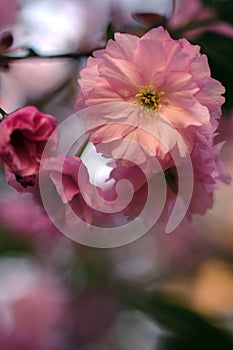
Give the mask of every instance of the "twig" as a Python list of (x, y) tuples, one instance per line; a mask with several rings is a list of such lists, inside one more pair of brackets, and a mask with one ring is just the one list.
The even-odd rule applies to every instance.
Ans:
[[(74, 59), (80, 59), (84, 57), (90, 56), (92, 54), (91, 52), (79, 53), (66, 53), (60, 54), (46, 55), (42, 55), (35, 51), (34, 49), (25, 47), (27, 48), (22, 47), (21, 49), (24, 50), (28, 51), (27, 52), (25, 55), (21, 56), (14, 56), (10, 54), (4, 55), (0, 55), (0, 60), (9, 62), (12, 61), (28, 59), (32, 58), (49, 59), (65, 58)], [(18, 50), (19, 49), (15, 49), (14, 51)]]

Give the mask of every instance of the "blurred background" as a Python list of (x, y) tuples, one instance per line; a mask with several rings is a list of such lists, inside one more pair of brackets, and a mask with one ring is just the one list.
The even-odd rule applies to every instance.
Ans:
[[(70, 240), (57, 231), (30, 194), (20, 195), (9, 187), (1, 168), (0, 190), (0, 349), (5, 350), (134, 350), (233, 349), (233, 184), (215, 192), (213, 208), (205, 215), (194, 217), (193, 222), (168, 235), (157, 230), (126, 246), (107, 250), (84, 247)], [(216, 141), (224, 141), (223, 155), (229, 174), (233, 174), (233, 1), (227, 0), (0, 0), (0, 106), (8, 113), (28, 104), (35, 105), (42, 111), (54, 115), (59, 124), (74, 112), (73, 106), (79, 92), (77, 80), (87, 58), (93, 50), (104, 47), (107, 40), (117, 31), (141, 35), (153, 27), (164, 25), (174, 39), (184, 37), (193, 43), (201, 45), (201, 52), (207, 54), (213, 77), (221, 81), (226, 88), (226, 101)]]

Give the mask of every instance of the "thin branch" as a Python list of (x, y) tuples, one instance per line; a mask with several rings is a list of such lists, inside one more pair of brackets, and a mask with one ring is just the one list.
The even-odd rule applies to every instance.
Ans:
[(92, 54), (91, 52), (79, 53), (68, 53), (60, 54), (46, 55), (42, 55), (37, 52), (33, 49), (31, 48), (23, 47), (20, 49), (27, 51), (27, 52), (25, 55), (21, 56), (14, 56), (10, 54), (6, 55), (0, 55), (0, 60), (9, 62), (12, 61), (28, 59), (34, 58), (47, 59), (67, 58), (72, 59), (80, 59), (84, 57), (90, 56)]

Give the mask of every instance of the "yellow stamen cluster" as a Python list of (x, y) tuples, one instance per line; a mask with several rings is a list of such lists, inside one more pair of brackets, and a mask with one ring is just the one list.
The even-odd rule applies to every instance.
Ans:
[(137, 100), (134, 103), (138, 104), (150, 111), (150, 110), (155, 111), (157, 111), (161, 104), (161, 101), (164, 97), (164, 92), (160, 92), (155, 89), (150, 85), (148, 86), (141, 86), (141, 87), (138, 94), (135, 96)]

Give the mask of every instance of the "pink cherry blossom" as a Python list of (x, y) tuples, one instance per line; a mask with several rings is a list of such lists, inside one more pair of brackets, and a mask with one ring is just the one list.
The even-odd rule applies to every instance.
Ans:
[(15, 193), (4, 193), (1, 195), (0, 206), (0, 217), (1, 225), (11, 230), (15, 236), (26, 240), (41, 239), (39, 240), (52, 236), (54, 240), (57, 232), (40, 204), (31, 193), (18, 194), (16, 191)]
[[(205, 214), (207, 210), (212, 208), (214, 202), (213, 195), (214, 191), (220, 189), (223, 184), (229, 184), (231, 180), (229, 175), (221, 158), (222, 143), (210, 146), (197, 141), (194, 148), (190, 156), (192, 161), (194, 181), (191, 201), (186, 216), (189, 221), (192, 218), (193, 214)], [(163, 213), (163, 220), (167, 221), (167, 219), (170, 215), (177, 197), (179, 197), (179, 185), (177, 177), (177, 173), (175, 168), (171, 168), (166, 171), (167, 189), (167, 198), (165, 207)], [(190, 175), (185, 172), (181, 173), (185, 177)]]
[[(39, 170), (41, 158), (46, 144), (56, 128), (56, 121), (52, 116), (44, 114), (32, 106), (27, 106), (7, 115), (0, 123), (0, 161), (8, 171), (14, 173), (23, 186), (35, 184), (33, 178), (38, 171)], [(55, 145), (55, 138), (54, 141), (51, 150)]]
[[(46, 205), (50, 208), (49, 215), (52, 222), (59, 223), (64, 226), (73, 227), (77, 227), (81, 221), (91, 224), (93, 217), (93, 210), (91, 206), (92, 196), (88, 189), (89, 187), (89, 178), (87, 170), (80, 158), (70, 156), (66, 156), (60, 153), (55, 157), (50, 158), (48, 162), (41, 167), (40, 174), (40, 188), (44, 194), (42, 196), (44, 200), (46, 195)], [(85, 194), (86, 198), (84, 200), (80, 187), (85, 185)], [(88, 196), (90, 206), (84, 201)], [(81, 168), (81, 178), (82, 184), (80, 184), (79, 174)]]
[(182, 26), (192, 21), (199, 21), (209, 19), (214, 17), (214, 13), (211, 9), (204, 6), (201, 0), (191, 0), (188, 2), (184, 0), (176, 0), (173, 13), (168, 22), (168, 24), (170, 28), (176, 28), (180, 26)]
[[(44, 207), (51, 220), (58, 229), (66, 234), (70, 237), (82, 230), (88, 231), (91, 225), (103, 228), (109, 227), (113, 227), (118, 223), (122, 223), (122, 217), (125, 222), (125, 217), (123, 218), (121, 209), (128, 204), (131, 193), (127, 187), (121, 186), (120, 193), (116, 191), (116, 187), (109, 186), (102, 188), (91, 183), (89, 179), (89, 175), (86, 167), (80, 158), (66, 155), (60, 153), (55, 157), (51, 157), (41, 168), (39, 175), (40, 193)], [(136, 181), (135, 185), (137, 189)]]
[[(232, 38), (233, 36), (233, 26), (227, 22), (221, 21), (218, 18), (216, 11), (215, 11), (209, 7), (203, 5), (203, 2), (200, 0), (191, 0), (187, 1), (183, 0), (176, 0), (174, 10), (172, 15), (168, 21), (168, 28), (172, 30), (183, 28), (182, 32), (183, 36), (191, 40), (201, 35), (206, 31), (211, 31), (219, 33)], [(194, 28), (187, 28), (185, 30), (185, 25), (191, 24), (189, 23), (194, 24)], [(206, 24), (199, 25), (197, 24), (202, 21), (206, 21)], [(195, 29), (195, 21), (197, 25)], [(207, 22), (210, 21), (210, 23)]]
[[(136, 218), (140, 213), (145, 205), (147, 198), (148, 192), (147, 179), (141, 168), (133, 163), (121, 161), (119, 160), (111, 164), (112, 168), (113, 168), (111, 172), (108, 180), (110, 183), (106, 191), (104, 191), (104, 195), (105, 199), (109, 201), (109, 205), (111, 205), (111, 201), (115, 200), (118, 195), (116, 189), (117, 184), (120, 180), (125, 179), (130, 182), (133, 187), (134, 192), (132, 198), (130, 202), (125, 208), (116, 214), (120, 217), (123, 213), (128, 219)], [(127, 192), (124, 192), (125, 196), (129, 196)]]
[[(221, 112), (220, 108), (225, 99), (221, 96), (225, 91), (221, 83), (211, 77), (206, 55), (200, 54), (200, 46), (192, 45), (185, 39), (173, 40), (165, 29), (161, 27), (151, 30), (140, 38), (127, 34), (115, 34), (115, 40), (110, 40), (105, 49), (94, 52), (93, 56), (88, 59), (86, 68), (82, 69), (80, 81), (81, 93), (76, 103), (76, 111), (89, 107), (90, 108), (79, 114), (86, 119), (86, 128), (90, 133), (90, 140), (96, 145), (98, 150), (115, 158), (123, 158), (133, 161), (137, 158), (140, 163), (148, 163), (149, 159), (155, 157), (162, 159), (164, 168), (169, 167), (166, 157), (172, 149), (178, 148), (181, 156), (186, 152), (191, 153), (198, 133), (202, 134), (205, 142), (209, 142), (214, 129), (216, 129)], [(178, 141), (179, 137), (184, 141)], [(129, 141), (126, 147), (125, 141)]]
[[(185, 217), (187, 220), (191, 220), (194, 214), (205, 214), (207, 210), (212, 208), (213, 204), (213, 195), (214, 191), (221, 188), (222, 184), (230, 184), (230, 178), (220, 157), (223, 143), (212, 146), (208, 145), (204, 145), (200, 142), (196, 142), (195, 147), (190, 155), (193, 169), (193, 187), (191, 199)], [(153, 185), (155, 189), (162, 185), (159, 179), (159, 174), (155, 174), (149, 179), (147, 179), (140, 168), (136, 165), (124, 163), (117, 161), (110, 175), (110, 180), (114, 180), (106, 195), (108, 194), (108, 200), (113, 200), (116, 195), (115, 189), (117, 182), (123, 179), (127, 180), (133, 185), (134, 191), (134, 195), (130, 203), (121, 211), (121, 215), (131, 219), (139, 216), (145, 205), (149, 194), (148, 181), (153, 181)], [(177, 171), (178, 169), (175, 165), (165, 170), (163, 175), (166, 181), (166, 200), (160, 217), (156, 225), (160, 225), (160, 230), (164, 231), (164, 226), (168, 221), (177, 199), (181, 202), (185, 200), (179, 192), (179, 181), (185, 181), (186, 177), (190, 176), (183, 163), (179, 167), (179, 179)], [(154, 217), (155, 213), (152, 208), (150, 216)], [(160, 197), (153, 199), (160, 202)], [(150, 221), (150, 218), (145, 219)]]

